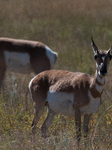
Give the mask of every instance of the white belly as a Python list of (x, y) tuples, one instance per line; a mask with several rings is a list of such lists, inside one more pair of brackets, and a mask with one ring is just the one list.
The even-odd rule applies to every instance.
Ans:
[(30, 58), (29, 54), (25, 53), (12, 52), (6, 51), (4, 53), (5, 57), (5, 61), (7, 66), (7, 70), (11, 72), (26, 73), (31, 73), (32, 71), (32, 69), (30, 63)]
[(47, 96), (47, 100), (49, 104), (49, 106), (55, 113), (60, 114), (67, 116), (74, 116), (75, 112), (74, 108), (72, 107), (74, 99), (74, 95), (72, 93), (68, 93), (60, 92), (49, 91)]

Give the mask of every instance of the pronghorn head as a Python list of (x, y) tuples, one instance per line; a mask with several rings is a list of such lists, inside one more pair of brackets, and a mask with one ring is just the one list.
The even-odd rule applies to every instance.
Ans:
[(112, 46), (109, 50), (105, 51), (106, 50), (103, 51), (99, 50), (96, 45), (92, 38), (91, 37), (92, 43), (92, 45), (94, 53), (94, 57), (96, 61), (96, 65), (98, 74), (103, 77), (104, 76), (108, 73), (109, 64), (112, 57), (111, 53), (112, 49)]

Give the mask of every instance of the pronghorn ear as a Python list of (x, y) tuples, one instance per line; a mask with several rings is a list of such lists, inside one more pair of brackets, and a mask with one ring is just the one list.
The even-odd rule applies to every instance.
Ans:
[(112, 46), (111, 46), (108, 51), (108, 55), (110, 56), (110, 61), (112, 57)]
[(99, 53), (99, 51), (92, 37), (91, 38), (92, 43), (91, 43), (94, 53)]

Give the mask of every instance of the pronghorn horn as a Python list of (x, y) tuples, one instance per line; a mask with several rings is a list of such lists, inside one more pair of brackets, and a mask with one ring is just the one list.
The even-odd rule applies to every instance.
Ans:
[(99, 53), (99, 51), (92, 37), (91, 36), (92, 43), (91, 44), (93, 48), (94, 53)]
[(108, 54), (111, 54), (112, 52), (112, 46), (111, 46), (108, 51)]
[(112, 57), (112, 56), (111, 52), (112, 54), (112, 46), (111, 46), (108, 51), (108, 55), (110, 55), (110, 61)]

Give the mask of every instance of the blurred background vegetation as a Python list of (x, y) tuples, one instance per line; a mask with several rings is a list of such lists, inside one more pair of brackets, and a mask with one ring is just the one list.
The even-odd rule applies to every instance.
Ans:
[[(88, 0), (59, 0), (55, 1), (51, 0), (0, 0), (0, 37), (6, 37), (20, 39), (24, 39), (40, 41), (44, 43), (49, 46), (52, 50), (58, 52), (59, 56), (58, 63), (54, 67), (54, 69), (58, 69), (74, 71), (79, 71), (84, 72), (90, 74), (94, 77), (95, 69), (95, 62), (93, 56), (93, 51), (91, 47), (91, 36), (93, 37), (99, 49), (108, 49), (112, 44), (112, 0), (96, 0), (92, 1)], [(5, 86), (5, 91), (2, 91), (0, 97), (0, 150), (5, 149), (9, 150), (24, 149), (32, 150), (35, 149), (40, 149), (44, 150), (46, 149), (59, 150), (78, 149), (76, 145), (76, 135), (75, 131), (74, 118), (70, 118), (58, 115), (55, 119), (54, 122), (49, 130), (49, 138), (45, 140), (42, 139), (39, 130), (37, 130), (37, 136), (36, 134), (37, 143), (31, 143), (30, 136), (31, 138), (31, 124), (33, 116), (33, 108), (31, 98), (29, 94), (27, 98), (29, 102), (29, 106), (28, 112), (25, 112), (25, 95), (27, 88), (28, 83), (35, 74), (26, 75), (7, 73), (6, 77)], [(105, 89), (102, 98), (102, 105), (98, 110), (96, 114), (94, 114), (90, 123), (90, 132), (85, 146), (84, 141), (83, 137), (80, 145), (80, 149), (112, 149), (112, 107), (111, 109), (112, 101), (112, 65), (111, 63), (108, 75), (106, 79)], [(41, 118), (38, 124), (38, 129), (40, 126), (44, 120), (46, 115), (46, 109), (44, 114)]]

